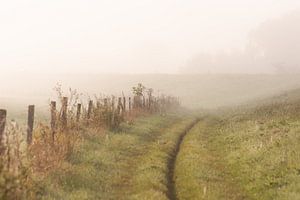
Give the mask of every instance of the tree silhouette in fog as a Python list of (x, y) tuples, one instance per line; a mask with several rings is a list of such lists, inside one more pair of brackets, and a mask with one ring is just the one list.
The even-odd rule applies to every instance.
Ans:
[(239, 50), (228, 52), (220, 52), (215, 54), (201, 53), (188, 60), (184, 69), (185, 72), (198, 73), (275, 73), (300, 73), (300, 58), (299, 54), (300, 50), (300, 10), (294, 11), (279, 18), (278, 18), (267, 21), (261, 24), (257, 29), (252, 31), (249, 35), (249, 41), (247, 46), (243, 50)]

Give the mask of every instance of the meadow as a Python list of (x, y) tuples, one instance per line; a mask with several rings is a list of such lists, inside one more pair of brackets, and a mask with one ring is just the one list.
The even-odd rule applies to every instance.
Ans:
[[(30, 176), (20, 177), (21, 183), (25, 187), (17, 187), (24, 192), (19, 197), (25, 199), (146, 199), (209, 199), (213, 200), (226, 199), (283, 199), (300, 199), (299, 191), (300, 147), (298, 134), (300, 125), (299, 115), (300, 109), (300, 91), (297, 86), (296, 76), (266, 76), (262, 75), (255, 78), (257, 84), (253, 86), (251, 78), (232, 76), (215, 76), (219, 83), (223, 82), (232, 86), (227, 88), (218, 88), (214, 85), (199, 86), (190, 83), (185, 86), (190, 95), (183, 98), (181, 107), (177, 106), (163, 112), (141, 112), (131, 119), (125, 118), (114, 129), (106, 126), (97, 126), (98, 118), (93, 118), (88, 127), (84, 122), (78, 126), (72, 123), (73, 128), (57, 137), (58, 145), (53, 150), (40, 151), (46, 147), (52, 149), (51, 143), (44, 143), (43, 134), (37, 129), (35, 133), (35, 143), (30, 151), (36, 157), (31, 157), (33, 165), (24, 165)], [(215, 88), (215, 91), (200, 98), (203, 88)], [(204, 107), (197, 106), (187, 100), (197, 101), (197, 97)], [(287, 80), (287, 85), (273, 85), (280, 80)], [(198, 89), (201, 93), (191, 91), (188, 85)], [(170, 91), (174, 93), (179, 91)]]
[(300, 90), (296, 90), (256, 102), (250, 105), (215, 113), (197, 124), (186, 136), (179, 153), (175, 172), (175, 180), (177, 191), (178, 199), (277, 199), (284, 200), (300, 198), (299, 189), (299, 162), (300, 158), (299, 149), (299, 132)]

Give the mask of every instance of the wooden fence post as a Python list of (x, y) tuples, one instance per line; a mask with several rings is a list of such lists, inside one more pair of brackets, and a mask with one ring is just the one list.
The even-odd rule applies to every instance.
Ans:
[(77, 124), (79, 122), (81, 113), (81, 106), (82, 106), (79, 102), (77, 105), (77, 109), (76, 118)]
[(115, 125), (115, 97), (113, 96), (111, 100), (112, 101), (111, 104), (112, 113), (110, 114), (112, 114), (111, 117), (110, 127), (114, 127)]
[(117, 112), (119, 116), (121, 114), (122, 104), (122, 99), (120, 96), (118, 99)]
[(34, 105), (29, 105), (28, 108), (28, 114), (27, 129), (27, 143), (29, 146), (32, 142), (33, 124), (34, 126), (34, 107), (35, 109)]
[(62, 128), (65, 129), (67, 128), (67, 118), (68, 102), (68, 97), (63, 97), (62, 106), (62, 112), (61, 116), (62, 124)]
[(152, 98), (151, 93), (149, 96), (148, 102), (148, 106), (149, 110), (151, 110)]
[(51, 101), (51, 109), (50, 107), (51, 115), (51, 120), (50, 124), (52, 133), (52, 140), (54, 143), (54, 139), (56, 131), (56, 119), (57, 121), (56, 117), (57, 119), (56, 112), (56, 103), (55, 101)]
[(123, 112), (127, 111), (126, 110), (126, 99), (127, 98), (123, 97)]
[(129, 97), (128, 100), (129, 101), (128, 104), (128, 109), (130, 113), (132, 109), (131, 97)]
[(6, 121), (7, 111), (3, 109), (0, 109), (0, 155), (2, 155), (4, 151), (3, 140), (2, 142), (3, 138), (5, 129)]
[(149, 99), (146, 99), (145, 108), (147, 110), (149, 110)]
[(91, 117), (92, 109), (93, 105), (93, 101), (91, 100), (90, 99), (88, 106), (87, 119), (89, 120)]
[(108, 99), (106, 98), (104, 98), (104, 111), (103, 116), (104, 114), (105, 125), (108, 125), (109, 123), (109, 119), (108, 112), (109, 108), (108, 107)]

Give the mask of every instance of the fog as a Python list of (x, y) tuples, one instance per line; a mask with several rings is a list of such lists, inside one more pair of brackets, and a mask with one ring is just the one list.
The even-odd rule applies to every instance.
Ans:
[(213, 54), (209, 53), (201, 53), (192, 57), (181, 71), (204, 73), (300, 73), (300, 57), (297, 55), (300, 50), (300, 40), (299, 36), (300, 32), (300, 9), (298, 9), (276, 18), (268, 20), (262, 23), (255, 29), (250, 32), (248, 42), (243, 49), (228, 52), (222, 51)]
[(0, 0), (0, 199), (158, 199), (280, 199), (300, 199), (300, 0)]
[[(209, 0), (131, 0), (125, 1), (119, 0), (103, 1), (63, 0), (59, 1), (17, 0), (10, 1), (0, 1), (0, 21), (1, 25), (0, 38), (0, 66), (2, 71), (19, 72), (73, 73), (178, 73), (189, 67), (197, 55), (213, 54), (226, 60), (233, 53), (239, 59), (250, 59), (243, 54), (252, 39), (259, 45), (272, 48), (271, 44), (277, 44), (279, 38), (271, 36), (273, 40), (268, 40), (270, 34), (277, 34), (271, 29), (276, 27), (285, 32), (279, 27), (286, 27), (286, 22), (296, 25), (290, 28), (297, 28), (297, 16), (283, 17), (300, 6), (300, 2), (296, 0), (240, 0)], [(249, 72), (248, 66), (230, 67), (218, 64), (218, 69), (213, 69), (209, 66), (202, 66), (201, 72)], [(284, 46), (293, 45), (294, 41), (290, 41)], [(268, 24), (268, 20), (274, 20), (274, 25)], [(266, 72), (265, 68), (254, 72)], [(256, 32), (252, 38), (252, 31)], [(279, 20), (285, 20), (284, 24)]]
[(13, 0), (0, 2), (0, 68), (1, 72), (0, 87), (0, 99), (1, 107), (14, 107), (21, 102), (23, 108), (26, 103), (36, 103), (46, 105), (49, 99), (53, 97), (53, 88), (59, 81), (65, 88), (72, 87), (90, 95), (102, 93), (119, 95), (123, 92), (129, 95), (131, 86), (137, 83), (142, 82), (158, 91), (181, 97), (186, 106), (213, 107), (239, 103), (256, 97), (300, 87), (299, 75), (291, 75), (300, 72), (298, 51), (300, 53), (300, 2), (296, 0), (225, 0), (130, 0), (92, 1), (75, 0), (45, 1), (31, 0), (25, 1)]

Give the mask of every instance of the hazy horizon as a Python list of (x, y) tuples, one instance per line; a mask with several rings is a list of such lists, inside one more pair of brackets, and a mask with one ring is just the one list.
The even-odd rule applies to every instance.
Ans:
[[(0, 87), (0, 105), (6, 107), (9, 102), (20, 103), (44, 103), (53, 96), (53, 87), (60, 82), (66, 89), (70, 87), (91, 95), (102, 93), (119, 95), (123, 92), (130, 94), (132, 86), (140, 82), (158, 91), (181, 97), (186, 105), (190, 103), (197, 106), (210, 107), (238, 103), (262, 95), (274, 93), (300, 86), (300, 58), (298, 54), (300, 50), (300, 1), (294, 0), (277, 1), (265, 0), (232, 0), (224, 1), (216, 0), (208, 1), (202, 0), (174, 1), (170, 0), (88, 1), (79, 0), (45, 1), (31, 0), (24, 2), (20, 0), (0, 2), (0, 21), (1, 25), (0, 38), (0, 68), (2, 77)], [(215, 98), (224, 99), (218, 102)]]
[[(268, 30), (260, 34), (265, 25), (275, 20), (275, 26), (284, 26), (279, 22), (293, 13), (299, 13), (300, 2), (295, 0), (276, 1), (266, 0), (250, 0), (240, 1), (236, 0), (222, 1), (215, 0), (211, 1), (182, 0), (170, 1), (131, 0), (125, 2), (120, 0), (108, 1), (92, 1), (70, 0), (41, 2), (36, 0), (25, 1), (13, 0), (0, 3), (1, 23), (0, 41), (1, 45), (0, 64), (3, 73), (23, 72), (66, 73), (158, 73), (268, 73), (276, 73), (269, 63), (271, 58), (256, 60), (257, 52), (265, 50), (267, 44), (260, 41), (266, 41), (263, 36), (271, 32)], [(293, 18), (288, 19), (294, 28)], [(261, 46), (256, 48), (259, 41)], [(234, 66), (237, 61), (238, 66)]]

